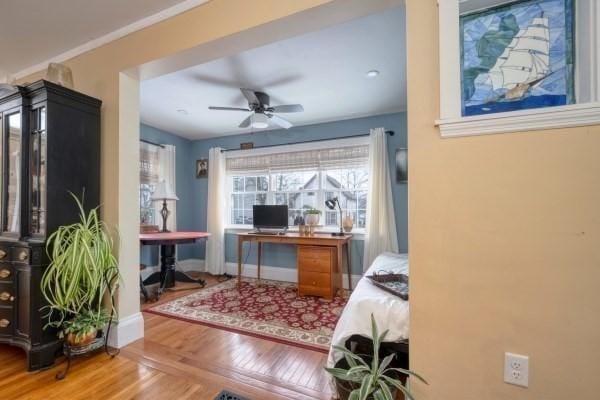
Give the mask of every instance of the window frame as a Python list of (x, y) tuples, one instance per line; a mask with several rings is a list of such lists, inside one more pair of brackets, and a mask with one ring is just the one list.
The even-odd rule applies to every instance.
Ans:
[(589, 31), (589, 36), (583, 39), (580, 31), (577, 27), (575, 68), (576, 96), (580, 102), (579, 88), (584, 67), (590, 89), (587, 101), (575, 104), (544, 108), (463, 117), (461, 111), (460, 29), (460, 7), (471, 8), (484, 8), (497, 4), (507, 3), (507, 0), (438, 0), (439, 16), (439, 60), (443, 60), (440, 64), (440, 118), (434, 122), (443, 138), (528, 131), (592, 125), (600, 124), (600, 53), (597, 49), (600, 44), (600, 2), (593, 0), (581, 0), (576, 2), (575, 27), (584, 19)]
[[(301, 143), (276, 145), (272, 146), (259, 147), (247, 150), (233, 150), (225, 153), (227, 158), (262, 156), (262, 155), (287, 153), (327, 148), (351, 147), (360, 145), (369, 146), (369, 135), (360, 134), (355, 136), (326, 140), (309, 141)], [(267, 169), (262, 170), (248, 171), (226, 171), (227, 181), (226, 212), (224, 225), (226, 232), (233, 233), (253, 230), (253, 225), (235, 225), (230, 223), (231, 202), (232, 186), (229, 179), (233, 175), (254, 175), (265, 174), (269, 175), (269, 188), (267, 198), (267, 204), (274, 204), (272, 185), (270, 174), (274, 174), (278, 172)], [(366, 229), (353, 227), (352, 233), (355, 237), (360, 238), (364, 236)], [(321, 232), (334, 232), (339, 231), (339, 227), (329, 227), (323, 226), (318, 230)], [(318, 169), (321, 176), (322, 171), (335, 168), (323, 167)], [(365, 167), (370, 174), (368, 162), (365, 162), (360, 165)], [(293, 225), (289, 227), (289, 231), (297, 231), (297, 227)], [(316, 200), (324, 207), (324, 198)], [(319, 188), (323, 184), (320, 176), (319, 183)], [(353, 168), (340, 166), (338, 169), (347, 168)], [(326, 218), (323, 214), (321, 218)], [(319, 192), (325, 192), (319, 189)]]

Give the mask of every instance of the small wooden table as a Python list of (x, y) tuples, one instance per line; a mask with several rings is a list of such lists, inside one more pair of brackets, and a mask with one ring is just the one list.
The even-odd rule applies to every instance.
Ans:
[(170, 288), (174, 286), (176, 281), (183, 282), (197, 283), (203, 286), (205, 285), (205, 281), (201, 279), (197, 279), (193, 278), (181, 271), (175, 270), (175, 247), (179, 244), (188, 244), (197, 242), (208, 238), (211, 234), (204, 232), (158, 232), (154, 233), (144, 233), (139, 235), (141, 245), (159, 245), (161, 250), (160, 271), (155, 272), (143, 281), (143, 285), (160, 283), (159, 294), (166, 288)]
[(322, 246), (336, 249), (337, 269), (341, 275), (343, 268), (344, 251), (346, 258), (346, 270), (348, 277), (348, 288), (352, 291), (350, 252), (349, 248), (352, 235), (334, 236), (324, 233), (316, 233), (313, 235), (304, 235), (294, 232), (283, 234), (238, 233), (238, 287), (241, 283), (242, 261), (243, 246), (244, 242), (257, 242), (258, 246), (257, 261), (257, 277), (260, 281), (260, 274), (262, 250), (262, 243), (273, 243), (290, 244), (300, 246)]

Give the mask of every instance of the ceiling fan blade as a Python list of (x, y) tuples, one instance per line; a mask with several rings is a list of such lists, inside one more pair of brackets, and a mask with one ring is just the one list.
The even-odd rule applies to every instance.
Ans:
[(228, 107), (221, 107), (209, 106), (208, 109), (211, 110), (233, 111), (247, 111), (245, 112), (251, 111), (247, 108)]
[(300, 104), (291, 104), (289, 105), (282, 105), (270, 107), (269, 110), (270, 112), (281, 113), (288, 113), (303, 112), (304, 110), (303, 106)]
[(240, 88), (241, 91), (244, 96), (247, 100), (249, 104), (260, 104), (260, 102), (258, 98), (253, 90), (249, 89)]
[(268, 116), (272, 122), (281, 127), (287, 129), (291, 128), (293, 125), (291, 122), (285, 119), (278, 116), (269, 114), (264, 114)]
[(254, 113), (251, 113), (248, 117), (243, 120), (239, 125), (239, 128), (246, 128), (250, 126), (252, 121), (252, 116), (253, 118)]

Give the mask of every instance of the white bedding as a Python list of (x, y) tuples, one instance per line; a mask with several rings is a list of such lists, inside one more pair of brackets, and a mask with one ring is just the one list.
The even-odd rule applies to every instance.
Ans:
[[(385, 342), (396, 342), (408, 339), (409, 329), (409, 302), (377, 287), (364, 277), (380, 271), (409, 274), (408, 254), (384, 253), (377, 257), (361, 279), (352, 293), (336, 326), (332, 339), (332, 345), (343, 346), (346, 340), (356, 334), (371, 338), (370, 314), (374, 314), (380, 332), (389, 329)], [(327, 364), (330, 368), (343, 356), (331, 347)]]

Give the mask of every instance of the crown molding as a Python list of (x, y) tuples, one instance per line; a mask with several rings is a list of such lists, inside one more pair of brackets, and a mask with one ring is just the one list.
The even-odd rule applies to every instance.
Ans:
[(29, 75), (45, 69), (50, 62), (61, 63), (123, 37), (170, 18), (206, 3), (211, 0), (185, 0), (180, 3), (132, 23), (98, 38), (92, 40), (67, 51), (31, 66), (9, 76), (14, 79), (21, 79)]

